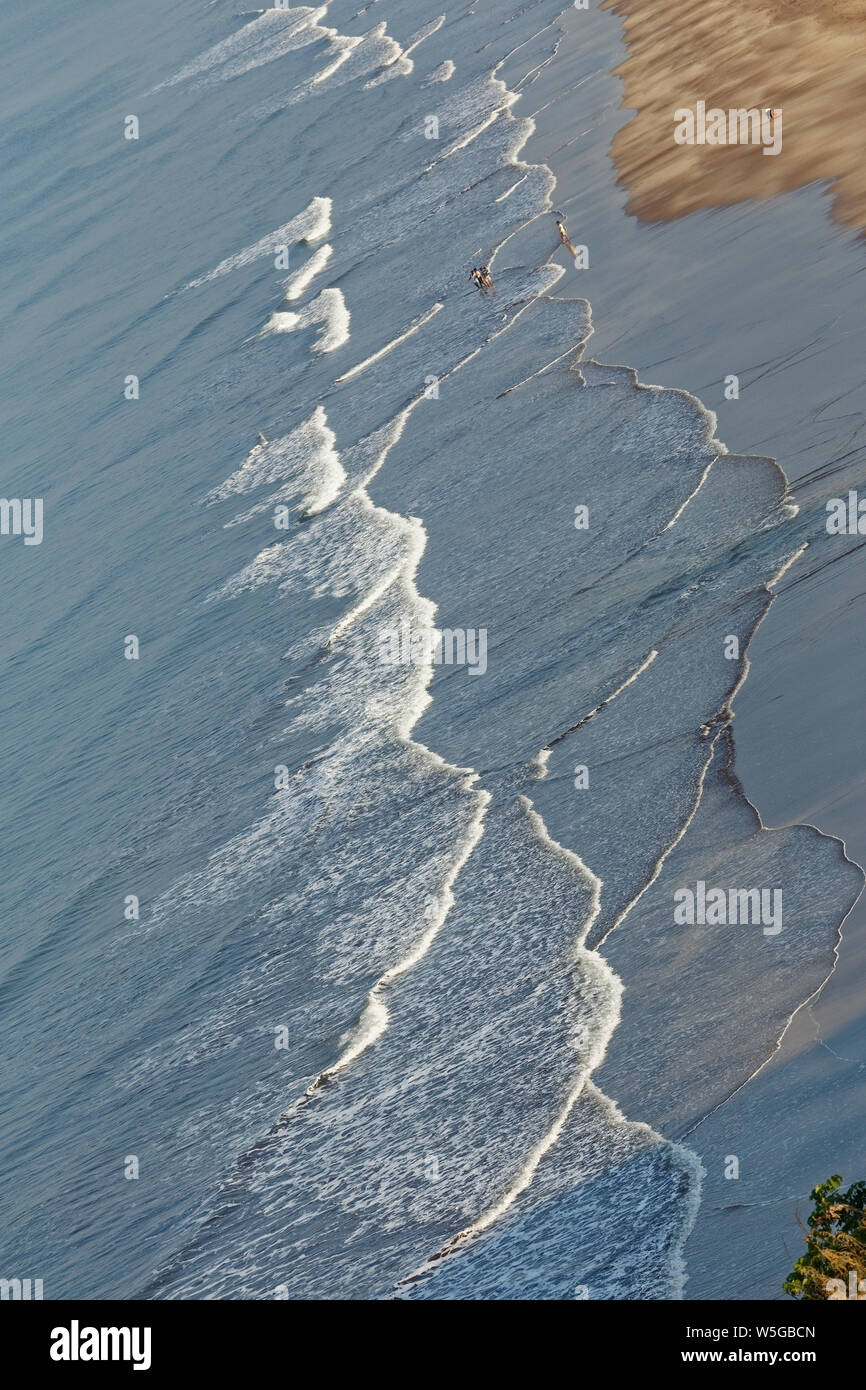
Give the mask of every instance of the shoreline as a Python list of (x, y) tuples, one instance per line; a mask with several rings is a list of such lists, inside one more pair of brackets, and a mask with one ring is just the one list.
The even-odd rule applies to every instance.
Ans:
[[(846, 486), (850, 475), (832, 461), (842, 450), (844, 431), (812, 426), (809, 452), (802, 450), (801, 420), (815, 420), (840, 385), (832, 366), (819, 378), (810, 366), (807, 391), (796, 353), (786, 368), (784, 351), (764, 326), (745, 386), (769, 376), (768, 390), (744, 389), (738, 401), (718, 399), (728, 362), (733, 370), (744, 347), (737, 306), (748, 302), (753, 310), (740, 316), (750, 327), (763, 301), (764, 324), (781, 323), (814, 347), (812, 323), (824, 328), (823, 286), (833, 275), (841, 311), (848, 279), (863, 266), (862, 241), (829, 220), (824, 192), (813, 187), (769, 202), (698, 214), (687, 221), (648, 227), (633, 220), (610, 167), (608, 148), (615, 123), (630, 119), (615, 102), (619, 61), (605, 71), (591, 70), (583, 80), (595, 91), (596, 120), (549, 70), (540, 80), (539, 117), (523, 156), (546, 161), (557, 176), (556, 205), (589, 213), (576, 224), (572, 210), (568, 228), (575, 242), (590, 243), (590, 268), (563, 281), (562, 292), (584, 294), (593, 305), (594, 359), (626, 360), (642, 380), (687, 389), (717, 414), (717, 435), (739, 453), (772, 455), (803, 506)], [(779, 1269), (799, 1253), (794, 1208), (814, 1184), (840, 1168), (854, 1181), (857, 1148), (839, 1134), (840, 1083), (852, 1102), (858, 1097), (858, 1074), (866, 1063), (866, 899), (863, 894), (841, 921), (838, 950), (822, 987), (797, 1007), (772, 1053), (735, 1099), (700, 1122), (690, 1140), (698, 1151), (747, 1114), (760, 1134), (762, 1105), (780, 1116), (779, 1127), (766, 1126), (788, 1157), (781, 1174), (770, 1140), (755, 1151), (755, 1164), (766, 1180), (739, 1184), (738, 1201), (711, 1179), (685, 1253), (690, 1277), (685, 1298), (752, 1297), (782, 1297)], [(832, 767), (816, 768), (806, 799), (796, 771), (781, 753), (783, 729), (807, 725), (816, 740), (832, 671), (846, 671), (844, 637), (837, 633), (816, 675), (797, 635), (821, 621), (821, 612), (855, 600), (854, 564), (831, 565), (820, 582), (821, 595), (804, 579), (818, 562), (819, 537), (782, 584), (749, 643), (750, 671), (737, 696), (733, 772), (767, 828), (804, 822), (842, 842), (843, 852), (856, 864), (866, 863), (866, 787), (849, 799), (851, 816), (838, 812), (840, 782)], [(612, 58), (618, 46), (607, 16), (597, 11), (565, 18), (567, 31), (585, 36), (579, 25), (594, 24), (593, 45)], [(851, 355), (844, 331), (834, 338), (831, 327), (821, 335), (822, 351), (844, 377)], [(700, 331), (707, 318), (706, 285), (699, 278), (711, 270), (712, 363), (701, 365)], [(805, 1135), (790, 1133), (791, 1117), (804, 1102), (816, 1116)], [(794, 211), (796, 231), (785, 274), (779, 274), (779, 252)], [(743, 222), (761, 242), (757, 259), (743, 252)], [(768, 1173), (787, 1191), (780, 1207), (767, 1188)], [(817, 278), (797, 274), (805, 256), (822, 267)], [(856, 700), (847, 701), (844, 725), (856, 734)], [(660, 321), (657, 303), (668, 299), (673, 325)], [(608, 255), (610, 241), (615, 249), (631, 244), (641, 255)], [(809, 482), (824, 461), (833, 481)], [(831, 1157), (824, 1157), (824, 1134), (836, 1134)], [(792, 711), (781, 721), (774, 708), (782, 697)], [(777, 650), (780, 630), (789, 636), (783, 661)], [(716, 1260), (720, 1242), (729, 1248), (727, 1261)], [(690, 321), (691, 341), (675, 336)], [(856, 386), (844, 393), (848, 413)], [(655, 272), (652, 297), (643, 284)], [(570, 127), (581, 132), (576, 140), (564, 139)], [(832, 1106), (821, 1104), (831, 1082)], [(812, 306), (801, 321), (804, 294)], [(773, 278), (761, 273), (771, 263)]]

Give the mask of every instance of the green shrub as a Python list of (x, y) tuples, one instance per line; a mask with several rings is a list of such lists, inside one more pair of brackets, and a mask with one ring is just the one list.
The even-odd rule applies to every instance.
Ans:
[[(844, 1192), (840, 1192), (842, 1177), (835, 1175), (811, 1191), (813, 1209), (808, 1219), (808, 1229), (804, 1228), (807, 1242), (806, 1253), (799, 1258), (783, 1286), (786, 1293), (800, 1300), (834, 1300), (849, 1296), (852, 1286), (851, 1271), (856, 1275), (859, 1298), (866, 1298), (866, 1182), (856, 1182)], [(840, 1281), (846, 1292), (841, 1291), (840, 1285), (829, 1281)]]

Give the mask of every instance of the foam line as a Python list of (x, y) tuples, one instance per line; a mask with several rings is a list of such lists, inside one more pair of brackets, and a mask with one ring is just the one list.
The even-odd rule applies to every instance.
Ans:
[(326, 236), (331, 229), (332, 200), (327, 197), (314, 197), (304, 211), (258, 241), (220, 262), (214, 269), (188, 282), (183, 288), (188, 289), (196, 288), (265, 257), (274, 256), (283, 246), (288, 247), (299, 242), (311, 242)]
[(442, 302), (436, 302), (433, 307), (413, 322), (408, 329), (370, 356), (342, 375), (336, 378), (335, 384), (342, 384), (356, 377), (400, 346), (404, 342), (417, 332), (438, 313), (442, 310), (443, 306)]

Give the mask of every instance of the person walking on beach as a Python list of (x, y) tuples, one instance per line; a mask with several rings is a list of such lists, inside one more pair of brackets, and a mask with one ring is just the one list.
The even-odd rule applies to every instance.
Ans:
[(569, 251), (572, 257), (576, 257), (577, 253), (569, 237), (564, 223), (561, 219), (561, 217), (557, 217), (556, 221), (556, 225), (560, 238), (560, 244), (564, 245)]

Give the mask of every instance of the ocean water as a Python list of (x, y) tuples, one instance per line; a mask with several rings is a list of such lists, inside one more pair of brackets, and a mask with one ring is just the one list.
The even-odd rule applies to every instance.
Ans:
[[(556, 166), (525, 161), (534, 76), (561, 56), (562, 3), (466, 6), (440, 17), (411, 0), (232, 13), (227, 2), (191, 7), (110, 0), (62, 15), (12, 1), (0, 19), (0, 36), (18, 61), (2, 101), (7, 227), (0, 277), (9, 326), (0, 363), (9, 495), (45, 498), (43, 544), (3, 537), (3, 918), (1, 951), (3, 1248), (8, 1271), (44, 1279), (46, 1298), (681, 1298), (688, 1287), (683, 1248), (700, 1203), (702, 1170), (687, 1135), (769, 1057), (793, 1012), (821, 985), (863, 876), (836, 841), (807, 826), (767, 832), (731, 773), (730, 710), (776, 578), (799, 557), (812, 525), (772, 460), (729, 455), (710, 412), (689, 392), (645, 386), (628, 366), (592, 360), (592, 310), (555, 232)], [(696, 883), (784, 889), (784, 929), (675, 924), (674, 891)], [(383, 662), (382, 637), (438, 627), (485, 633), (484, 663)], [(489, 263), (496, 291), (480, 296), (467, 272)]]

